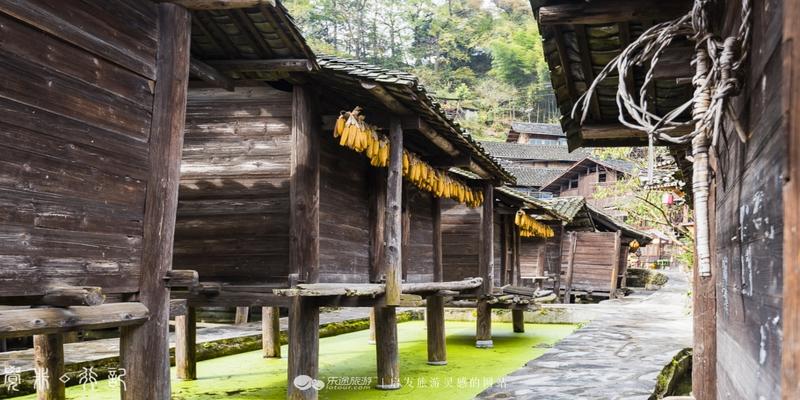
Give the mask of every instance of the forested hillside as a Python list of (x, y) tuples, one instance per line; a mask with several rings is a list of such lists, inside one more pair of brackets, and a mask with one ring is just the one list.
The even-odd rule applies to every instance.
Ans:
[(547, 67), (542, 54), (541, 40), (529, 3), (525, 0), (287, 0), (285, 4), (300, 25), (316, 53), (356, 58), (384, 67), (413, 71), (428, 88), (453, 110), (460, 122), (475, 136), (503, 138), (512, 119), (536, 122), (556, 122), (556, 112)]

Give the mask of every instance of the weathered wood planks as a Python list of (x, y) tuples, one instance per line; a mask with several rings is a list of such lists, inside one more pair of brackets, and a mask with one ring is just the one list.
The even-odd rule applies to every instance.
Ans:
[(66, 308), (44, 308), (4, 310), (0, 311), (0, 337), (15, 337), (59, 333), (79, 329), (101, 329), (120, 326), (138, 325), (144, 323), (151, 315), (142, 303), (129, 302), (125, 303), (114, 303), (95, 306), (78, 306)]

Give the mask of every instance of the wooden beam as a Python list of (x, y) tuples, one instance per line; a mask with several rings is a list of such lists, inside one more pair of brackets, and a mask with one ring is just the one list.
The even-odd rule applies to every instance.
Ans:
[(432, 216), (432, 236), (433, 258), (433, 280), (436, 282), (442, 282), (444, 278), (443, 265), (442, 227), (442, 208), (441, 204), (442, 200), (438, 197), (433, 197)]
[(369, 175), (371, 189), (369, 193), (369, 215), (370, 237), (370, 282), (379, 282), (382, 278), (385, 253), (385, 248), (384, 244), (385, 232), (386, 205), (387, 175), (386, 170), (382, 168), (370, 168), (368, 173)]
[(100, 329), (124, 326), (139, 325), (148, 320), (149, 313), (147, 307), (137, 302), (128, 302), (124, 303), (114, 303), (95, 306), (78, 306), (66, 308), (45, 308), (0, 310), (0, 337), (15, 337), (61, 333), (79, 329)]
[(426, 307), (427, 343), (428, 365), (447, 365), (446, 346), (445, 320), (444, 315), (444, 299), (440, 296), (431, 296), (427, 298)]
[(476, 339), (476, 348), (493, 348), (493, 343), (491, 329), (492, 317), (491, 306), (486, 299), (480, 299), (477, 303)]
[(57, 288), (51, 288), (46, 291), (45, 295), (41, 297), (37, 304), (59, 307), (80, 306), (96, 306), (104, 303), (105, 297), (100, 287), (61, 287)]
[(292, 139), (293, 145), (291, 161), (290, 196), (290, 273), (305, 282), (316, 282), (319, 274), (319, 198), (320, 194), (319, 163), (319, 134), (314, 112), (313, 93), (309, 87), (295, 85), (293, 93), (292, 120)]
[(261, 5), (267, 5), (276, 6), (276, 0), (157, 0), (155, 1), (173, 3), (191, 10), (217, 10), (234, 9), (255, 7)]
[(376, 306), (374, 309), (375, 317), (376, 339), (377, 379), (378, 379), (376, 388), (380, 390), (395, 390), (400, 388), (399, 353), (398, 347), (397, 328), (396, 311), (395, 307)]
[(368, 344), (374, 345), (376, 344), (375, 335), (375, 311), (373, 306), (370, 310), (369, 319), (369, 335)]
[(175, 360), (177, 377), (182, 380), (193, 380), (197, 379), (196, 366), (197, 361), (196, 356), (196, 309), (193, 307), (188, 307), (185, 315), (175, 317)]
[(183, 299), (170, 299), (169, 305), (170, 309), (169, 313), (171, 320), (178, 316), (186, 315), (188, 307), (187, 300)]
[(209, 83), (216, 87), (222, 88), (228, 91), (234, 91), (235, 87), (234, 80), (223, 74), (213, 67), (193, 57), (192, 56), (190, 64), (190, 75), (200, 79), (205, 82)]
[[(586, 124), (581, 127), (581, 135), (584, 140), (606, 140), (629, 139), (637, 139), (647, 141), (647, 135), (645, 132), (624, 126), (620, 124)], [(690, 127), (673, 130), (673, 135), (677, 136), (688, 132), (692, 129)]]
[(199, 274), (193, 270), (168, 270), (164, 277), (165, 285), (170, 288), (186, 288), (194, 291), (199, 285)]
[(797, 22), (800, 18), (800, 2), (784, 2), (783, 9), (783, 76), (782, 84), (784, 88), (783, 100), (786, 107), (785, 118), (788, 138), (786, 182), (783, 189), (784, 234), (783, 257), (783, 322), (782, 363), (781, 374), (782, 378), (781, 391), (782, 399), (787, 400), (800, 398), (800, 382), (797, 378), (800, 374), (800, 169), (797, 164), (800, 156), (800, 26)]
[(318, 390), (322, 387), (316, 383), (318, 377), (319, 367), (319, 309), (309, 299), (298, 297), (293, 300), (289, 315), (289, 332), (288, 377), (288, 390), (287, 399), (292, 400), (318, 400)]
[(313, 68), (313, 64), (307, 59), (256, 59), (252, 60), (246, 59), (239, 59), (235, 60), (205, 60), (208, 65), (222, 71), (249, 72), (310, 72)]
[(392, 113), (399, 116), (403, 116), (412, 115), (413, 113), (399, 101), (380, 84), (375, 82), (361, 81), (360, 83), (362, 87), (370, 92), (374, 96)]
[(152, 126), (149, 138), (149, 174), (147, 183), (141, 263), (140, 290), (137, 297), (150, 312), (150, 319), (141, 326), (121, 329), (120, 354), (122, 366), (127, 372), (127, 390), (121, 391), (122, 399), (152, 400), (169, 398), (171, 394), (168, 327), (169, 319), (169, 291), (163, 279), (171, 267), (184, 125), (188, 83), (189, 79), (191, 15), (185, 8), (173, 4), (165, 3), (157, 6), (159, 31)]
[[(589, 47), (589, 42), (585, 25), (574, 25), (575, 35), (579, 50), (579, 54), (587, 88), (593, 83), (595, 76), (591, 59), (591, 51)], [(602, 117), (599, 104), (598, 95), (596, 94), (590, 98), (590, 111), (591, 119), (598, 120)]]
[(577, 232), (569, 232), (570, 247), (570, 251), (568, 255), (568, 259), (566, 277), (565, 289), (565, 293), (563, 299), (563, 303), (567, 303), (567, 304), (571, 302), (571, 296), (572, 284), (574, 273), (574, 266), (575, 254), (577, 243)]
[(280, 324), (280, 311), (279, 307), (262, 307), (262, 350), (264, 358), (281, 358)]
[(35, 373), (38, 385), (36, 384), (37, 400), (62, 400), (66, 399), (65, 392), (65, 384), (59, 379), (64, 373), (64, 339), (62, 334), (48, 334), (44, 335), (33, 335)]
[(390, 123), (390, 156), (387, 179), (387, 189), (385, 213), (385, 234), (384, 238), (385, 246), (384, 252), (385, 256), (383, 269), (386, 281), (386, 305), (399, 305), (400, 299), (402, 279), (402, 202), (403, 134), (399, 119), (393, 118)]
[(539, 23), (544, 25), (549, 24), (600, 24), (616, 22), (637, 21), (652, 19), (659, 20), (669, 20), (687, 14), (691, 9), (691, 2), (687, 0), (678, 0), (665, 2), (660, 0), (605, 0), (603, 1), (592, 1), (570, 2), (543, 6), (538, 9)]
[(573, 76), (572, 77), (570, 66), (570, 60), (566, 44), (564, 39), (562, 26), (553, 26), (553, 39), (556, 45), (559, 61), (569, 96), (572, 99), (577, 99), (578, 95)]
[(514, 309), (512, 312), (512, 320), (513, 332), (518, 333), (525, 333), (524, 316), (524, 310)]
[(480, 248), (479, 259), (479, 275), (483, 280), (481, 289), (481, 293), (486, 294), (491, 293), (493, 285), (494, 257), (494, 188), (490, 182), (484, 182), (483, 193), (484, 199), (481, 216)]
[(249, 320), (249, 307), (245, 306), (237, 306), (235, 312), (234, 325), (240, 325), (247, 324)]

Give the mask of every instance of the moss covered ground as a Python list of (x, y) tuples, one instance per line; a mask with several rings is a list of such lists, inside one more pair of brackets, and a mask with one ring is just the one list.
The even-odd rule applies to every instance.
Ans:
[[(361, 331), (320, 339), (320, 378), (327, 385), (320, 393), (320, 399), (342, 400), (347, 399), (469, 399), (507, 374), (521, 367), (528, 361), (541, 355), (553, 344), (571, 333), (577, 326), (552, 324), (540, 325), (528, 324), (524, 334), (513, 333), (510, 323), (494, 323), (493, 328), (495, 348), (491, 349), (478, 349), (474, 347), (475, 322), (447, 322), (447, 346), (449, 364), (445, 366), (430, 366), (426, 364), (426, 334), (424, 321), (413, 321), (399, 324), (401, 389), (393, 391), (379, 391), (372, 388), (375, 383), (375, 347), (368, 344), (368, 331)], [(283, 346), (284, 359), (264, 359), (258, 351), (212, 359), (198, 363), (198, 381), (180, 381), (173, 378), (173, 399), (285, 399), (286, 386), (287, 348)], [(93, 391), (79, 386), (67, 388), (67, 399), (119, 399), (118, 389), (110, 387), (108, 381), (98, 381)], [(35, 399), (34, 395), (19, 399)]]

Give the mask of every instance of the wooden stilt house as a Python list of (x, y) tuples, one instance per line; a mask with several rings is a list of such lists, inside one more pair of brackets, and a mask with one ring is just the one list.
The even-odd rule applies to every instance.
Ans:
[(170, 397), (168, 342), (169, 286), (190, 285), (194, 274), (171, 271), (172, 245), (189, 63), (190, 13), (182, 7), (167, 3), (121, 0), (108, 2), (92, 1), (0, 1), (0, 145), (3, 149), (0, 165), (0, 304), (39, 307), (0, 312), (0, 337), (34, 335), (38, 365), (47, 372), (47, 384), (39, 386), (40, 398), (64, 398), (63, 369), (63, 333), (75, 330), (120, 327), (121, 368), (126, 369), (126, 390), (121, 392), (124, 399), (164, 399)]
[[(356, 61), (328, 57), (314, 58), (281, 7), (261, 6), (252, 8), (196, 12), (193, 59), (200, 82), (191, 85), (188, 97), (185, 146), (183, 153), (174, 260), (176, 266), (190, 266), (199, 273), (199, 290), (175, 294), (188, 300), (191, 312), (179, 324), (187, 335), (179, 335), (179, 376), (194, 379), (192, 308), (202, 306), (262, 306), (273, 320), (265, 324), (265, 342), (277, 349), (276, 307), (289, 307), (289, 398), (317, 398), (317, 388), (302, 390), (291, 383), (301, 374), (317, 379), (319, 312), (321, 306), (374, 307), (378, 358), (378, 389), (399, 389), (395, 307), (408, 300), (435, 297), (428, 302), (432, 318), (429, 363), (446, 364), (441, 294), (480, 290), (483, 280), (476, 274), (469, 280), (447, 281), (442, 273), (439, 205), (446, 196), (479, 208), (478, 198), (496, 185), (512, 178), (451, 121), (411, 75), (382, 69)], [(468, 187), (446, 170), (456, 165), (474, 172), (481, 180), (479, 187)], [(341, 110), (352, 111), (340, 121)], [(373, 144), (384, 151), (374, 155)], [(449, 195), (442, 193), (445, 178)]]
[[(800, 91), (800, 55), (800, 7), (796, 2), (777, 0), (761, 2), (720, 1), (701, 15), (710, 35), (698, 35), (719, 42), (716, 65), (737, 89), (724, 94), (727, 110), (719, 116), (719, 123), (697, 139), (683, 145), (658, 140), (655, 145), (667, 145), (687, 177), (696, 172), (689, 195), (695, 211), (696, 232), (699, 239), (696, 254), (704, 254), (693, 269), (694, 335), (692, 394), (698, 400), (730, 398), (797, 399), (800, 393), (797, 377), (800, 370), (800, 272), (798, 266), (798, 229), (800, 130)], [(570, 147), (648, 144), (648, 134), (619, 124), (620, 111), (614, 103), (618, 78), (604, 81), (600, 95), (590, 96), (590, 114), (583, 124), (572, 118), (572, 107), (610, 59), (656, 22), (687, 15), (698, 2), (618, 1), (612, 5), (599, 2), (531, 1), (545, 40), (544, 46)], [(650, 85), (642, 88), (643, 80), (631, 79), (630, 91), (645, 94), (660, 117), (697, 94), (692, 105), (702, 105), (702, 90), (692, 86), (696, 74), (705, 75), (710, 57), (705, 45), (698, 46), (689, 38), (680, 37), (662, 53)], [(672, 131), (677, 136), (698, 127), (686, 112), (684, 131)], [(744, 56), (744, 62), (731, 66), (727, 64)], [(714, 79), (708, 90), (723, 82)], [(711, 162), (704, 162), (707, 153)]]

